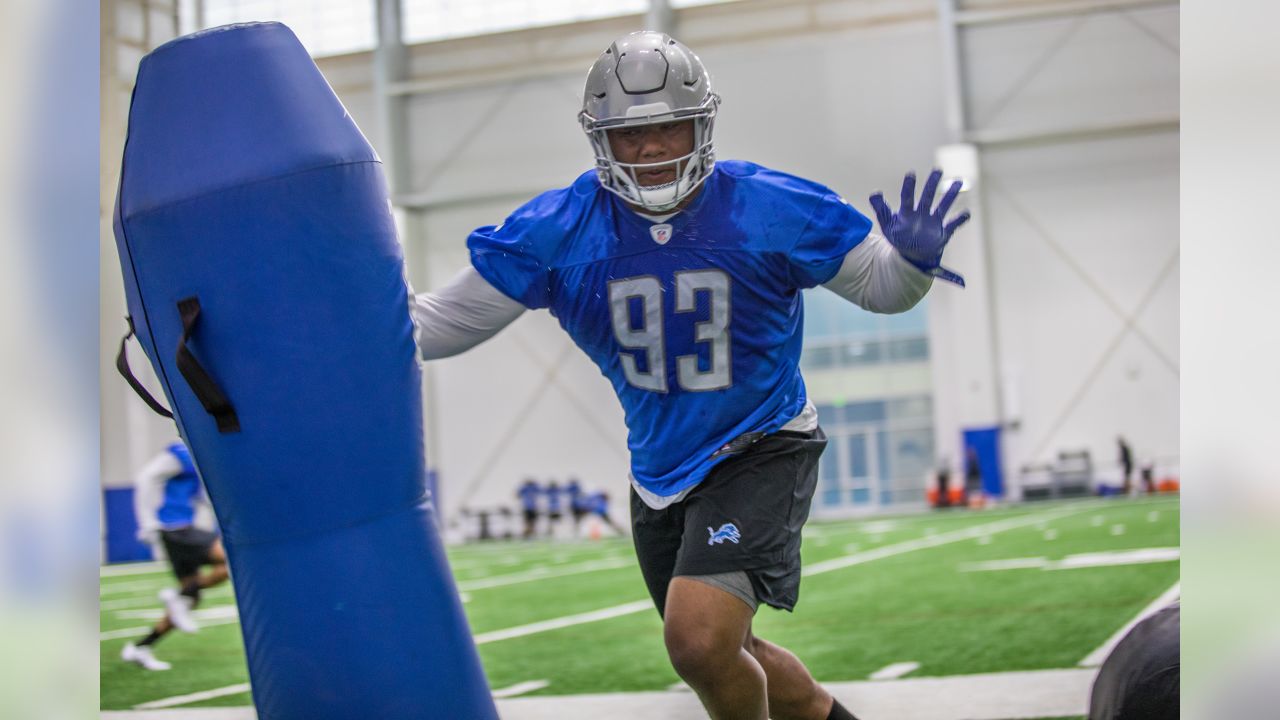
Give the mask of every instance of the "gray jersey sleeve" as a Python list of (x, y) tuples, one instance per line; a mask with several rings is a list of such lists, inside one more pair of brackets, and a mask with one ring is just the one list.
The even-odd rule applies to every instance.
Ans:
[(409, 311), (415, 327), (415, 339), (423, 360), (434, 360), (458, 354), (488, 339), (517, 318), (526, 309), (520, 303), (508, 297), (484, 279), (473, 267), (467, 266), (448, 285), (436, 292), (414, 294), (411, 290), (409, 298)]
[(836, 275), (822, 286), (871, 312), (888, 314), (904, 312), (915, 306), (925, 295), (931, 286), (933, 277), (921, 272), (900, 256), (896, 249), (882, 236), (872, 233), (847, 253)]

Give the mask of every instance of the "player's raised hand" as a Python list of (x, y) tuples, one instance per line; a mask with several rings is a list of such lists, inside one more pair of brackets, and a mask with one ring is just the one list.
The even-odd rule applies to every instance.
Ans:
[(869, 198), (884, 235), (904, 259), (923, 272), (964, 287), (965, 283), (962, 276), (941, 266), (941, 258), (946, 245), (957, 228), (970, 218), (969, 210), (963, 211), (950, 221), (946, 222), (946, 215), (960, 191), (961, 181), (953, 182), (937, 205), (936, 211), (932, 210), (935, 194), (943, 172), (935, 168), (930, 174), (921, 193), (919, 205), (915, 201), (916, 175), (911, 171), (905, 176), (901, 193), (901, 206), (897, 213), (893, 212), (885, 201), (882, 192), (875, 193)]

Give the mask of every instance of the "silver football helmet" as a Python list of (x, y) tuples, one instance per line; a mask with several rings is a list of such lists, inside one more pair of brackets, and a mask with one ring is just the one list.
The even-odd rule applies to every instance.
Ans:
[[(715, 166), (712, 136), (714, 120), (720, 99), (712, 90), (710, 78), (701, 61), (688, 47), (667, 35), (656, 31), (638, 31), (618, 39), (598, 58), (589, 71), (585, 84), (583, 106), (578, 118), (595, 154), (598, 175), (602, 186), (627, 202), (655, 212), (669, 211), (698, 188)], [(615, 159), (607, 135), (608, 130), (619, 127), (655, 124), (689, 119), (694, 123), (693, 152), (679, 158), (658, 163), (624, 163)], [(675, 162), (677, 180), (660, 186), (641, 186), (636, 173)]]

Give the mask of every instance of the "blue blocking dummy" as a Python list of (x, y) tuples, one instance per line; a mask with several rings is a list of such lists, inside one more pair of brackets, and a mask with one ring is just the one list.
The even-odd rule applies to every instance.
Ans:
[(420, 382), (398, 243), (379, 160), (291, 30), (276, 22), (216, 28), (172, 41), (141, 60), (132, 104), (114, 222), (132, 323), (161, 383), (212, 500), (229, 556), (255, 704), (262, 720), (485, 719), (497, 716), (443, 551), (425, 478)]

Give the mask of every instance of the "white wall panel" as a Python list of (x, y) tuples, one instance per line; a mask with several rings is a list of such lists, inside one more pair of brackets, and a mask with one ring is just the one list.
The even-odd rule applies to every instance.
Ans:
[(581, 77), (555, 77), (467, 89), (451, 90), (431, 95), (414, 97), (409, 107), (412, 165), (411, 193), (423, 193), (429, 197), (455, 199), (515, 191), (526, 192), (566, 185), (592, 164), (589, 148), (575, 120), (581, 101)]
[(1145, 10), (1066, 17), (972, 28), (964, 31), (962, 46), (965, 59), (969, 126), (974, 129), (1063, 127), (1083, 123), (1117, 122), (1139, 117), (1176, 115), (1178, 108), (1178, 68), (1176, 51), (1170, 48), (1166, 32), (1177, 38), (1177, 9), (1157, 8)]
[(993, 245), (1001, 364), (1007, 376), (1016, 377), (1022, 424), (1010, 436), (1017, 449), (1006, 457), (1013, 472), (1024, 463), (1050, 461), (1060, 450), (1089, 449), (1097, 463), (1114, 466), (1114, 435), (1125, 434), (1140, 457), (1176, 458), (1178, 451), (1177, 255), (1179, 250), (1177, 135), (1168, 133), (987, 152), (986, 161), (988, 224)]

